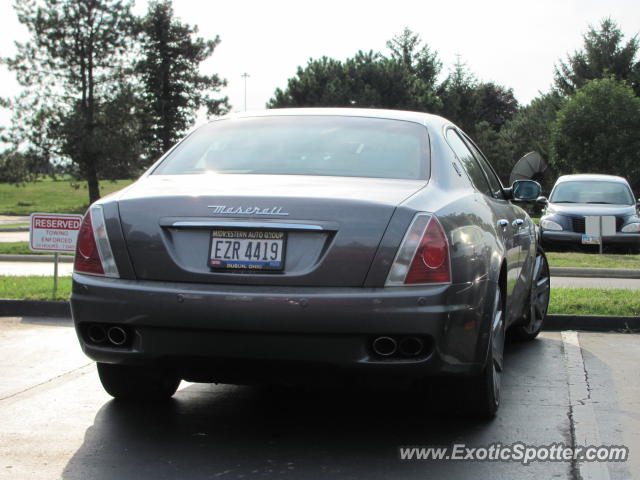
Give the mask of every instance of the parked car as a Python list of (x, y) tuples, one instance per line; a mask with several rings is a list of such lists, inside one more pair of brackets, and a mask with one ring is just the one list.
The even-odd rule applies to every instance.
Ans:
[(546, 205), (540, 220), (540, 228), (543, 246), (547, 248), (562, 246), (581, 246), (598, 242), (598, 237), (588, 231), (588, 217), (610, 217), (600, 226), (600, 218), (592, 220), (598, 224), (596, 228), (601, 232), (601, 240), (603, 245), (628, 247), (637, 251), (640, 247), (640, 219), (638, 215), (638, 204), (628, 183), (624, 178), (610, 175), (578, 174), (559, 177), (552, 190), (548, 200), (542, 196), (539, 201)]
[(517, 202), (535, 200), (540, 194), (539, 183), (521, 180), (506, 189), (476, 145), (451, 122), (436, 116), (412, 112), (348, 109), (285, 109), (226, 117), (199, 128), (172, 149), (131, 186), (92, 205), (83, 219), (75, 259), (71, 305), (79, 340), (84, 352), (95, 361), (104, 389), (114, 397), (140, 399), (172, 396), (182, 379), (194, 382), (251, 383), (270, 381), (300, 382), (321, 379), (414, 384), (434, 375), (459, 376), (469, 389), (466, 404), (479, 414), (493, 416), (499, 405), (506, 328), (522, 339), (533, 339), (541, 329), (549, 298), (549, 269), (532, 221)]

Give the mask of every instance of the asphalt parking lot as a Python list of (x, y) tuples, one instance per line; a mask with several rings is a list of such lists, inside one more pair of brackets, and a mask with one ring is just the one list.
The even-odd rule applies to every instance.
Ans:
[[(503, 400), (499, 416), (491, 422), (460, 417), (434, 394), (398, 392), (290, 391), (261, 388), (184, 384), (169, 404), (138, 406), (112, 401), (100, 386), (94, 366), (81, 352), (69, 322), (56, 319), (0, 317), (0, 419), (0, 476), (8, 478), (52, 479), (205, 478), (390, 478), (517, 479), (640, 478), (640, 336), (634, 334), (546, 332), (533, 343), (508, 345)], [(627, 463), (588, 464), (572, 461), (535, 463), (437, 460), (401, 462), (398, 451), (399, 446), (438, 446), (459, 443), (475, 447), (520, 442), (538, 446), (558, 443), (578, 445), (581, 441), (628, 446), (630, 451)]]

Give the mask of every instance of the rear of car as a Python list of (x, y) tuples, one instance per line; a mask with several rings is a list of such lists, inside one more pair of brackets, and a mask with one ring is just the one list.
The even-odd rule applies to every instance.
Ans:
[(627, 180), (616, 176), (580, 174), (563, 176), (558, 179), (550, 195), (546, 208), (540, 221), (541, 239), (546, 248), (568, 246), (574, 247), (590, 245), (602, 241), (603, 245), (626, 247), (634, 249), (640, 248), (640, 219), (638, 215), (636, 201)]
[[(493, 257), (480, 247), (484, 235), (463, 235), (456, 210), (438, 216), (451, 200), (445, 191), (463, 181), (446, 156), (436, 159), (425, 115), (387, 117), (330, 114), (307, 115), (282, 113), (215, 121), (191, 134), (130, 187), (93, 205), (86, 214), (79, 237), (71, 300), (73, 316), (82, 348), (98, 364), (103, 382), (114, 396), (123, 396), (145, 378), (118, 375), (118, 368), (135, 366), (157, 377), (154, 387), (171, 394), (180, 379), (226, 383), (343, 381), (384, 379), (383, 383), (408, 384), (431, 374), (477, 374), (486, 362), (488, 321), (485, 299), (494, 297), (498, 282), (486, 276), (487, 264)], [(458, 232), (456, 246), (451, 245), (451, 230)]]

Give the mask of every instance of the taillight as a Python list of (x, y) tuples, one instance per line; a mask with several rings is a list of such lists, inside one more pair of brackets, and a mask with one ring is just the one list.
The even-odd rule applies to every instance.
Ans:
[(451, 283), (451, 276), (448, 239), (440, 223), (434, 215), (424, 214), (417, 214), (410, 226), (400, 246), (386, 282), (387, 286), (426, 284)]
[(112, 277), (119, 277), (118, 272), (107, 235), (103, 212), (101, 206), (93, 206), (87, 212), (84, 217), (78, 234), (75, 259), (74, 264), (74, 272), (97, 275), (102, 275)]

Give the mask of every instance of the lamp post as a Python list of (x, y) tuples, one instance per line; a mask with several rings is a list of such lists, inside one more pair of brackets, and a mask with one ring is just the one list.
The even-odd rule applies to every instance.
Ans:
[(246, 72), (245, 72), (241, 75), (244, 79), (244, 110), (246, 113), (247, 107), (247, 79), (250, 75)]

